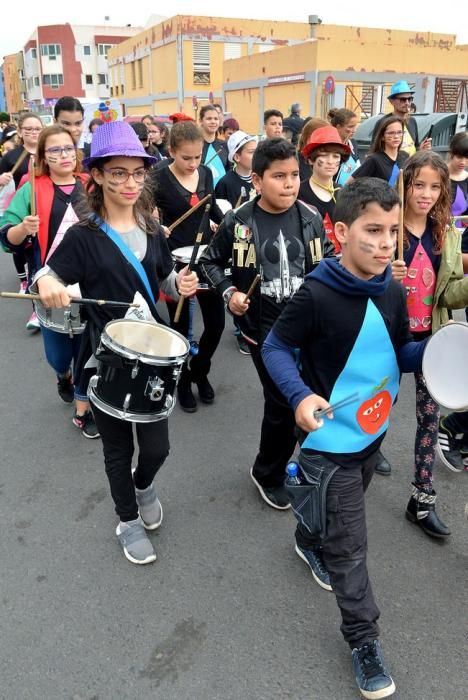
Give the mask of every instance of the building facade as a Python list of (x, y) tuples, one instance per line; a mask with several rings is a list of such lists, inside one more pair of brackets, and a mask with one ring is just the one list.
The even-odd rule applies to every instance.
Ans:
[(34, 111), (53, 106), (58, 98), (67, 95), (76, 97), (85, 103), (102, 101), (110, 96), (107, 55), (110, 49), (131, 36), (140, 32), (141, 27), (91, 26), (65, 24), (61, 25), (38, 26), (34, 31), (24, 47), (24, 76), (26, 84), (26, 106)]
[(302, 106), (302, 116), (310, 115), (325, 118), (331, 107), (345, 107), (355, 112), (361, 120), (382, 112), (392, 111), (391, 105), (387, 98), (391, 84), (400, 79), (406, 79), (415, 89), (415, 102), (419, 112), (468, 112), (468, 45), (457, 45), (455, 35), (439, 34), (318, 24), (311, 27), (311, 38), (302, 44), (280, 48), (270, 54), (246, 56), (224, 63), (223, 99), (226, 110), (234, 114), (244, 129), (253, 133), (262, 133), (264, 109), (275, 108), (287, 114), (292, 103), (299, 102)]
[(201, 105), (210, 101), (222, 101), (223, 62), (249, 55), (267, 52), (280, 46), (287, 46), (302, 42), (309, 36), (309, 25), (305, 23), (281, 22), (211, 17), (175, 16), (158, 24), (123, 42), (109, 52), (109, 75), (111, 96), (120, 100), (127, 115), (143, 115), (147, 113), (162, 115), (180, 111), (193, 115)]

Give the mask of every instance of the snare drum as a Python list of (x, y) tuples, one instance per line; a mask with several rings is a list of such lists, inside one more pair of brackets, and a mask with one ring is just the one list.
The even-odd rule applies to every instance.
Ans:
[(35, 311), (41, 325), (58, 333), (67, 334), (71, 337), (83, 333), (86, 326), (86, 322), (81, 319), (81, 306), (77, 303), (72, 303), (70, 306), (62, 308), (47, 308), (39, 301), (35, 301), (34, 304)]
[[(178, 272), (189, 264), (194, 246), (185, 246), (172, 250), (172, 256), (175, 263), (174, 268), (176, 272)], [(199, 278), (198, 291), (205, 291), (211, 288), (206, 282), (201, 281), (204, 277), (200, 270), (195, 266), (194, 270)], [(197, 262), (206, 249), (208, 245), (200, 245), (198, 250), (196, 262)]]
[(448, 324), (440, 329), (429, 339), (424, 350), (422, 365), (422, 370), (428, 390), (433, 399), (443, 407), (452, 411), (468, 411), (468, 324), (455, 322)]
[(155, 422), (166, 418), (171, 414), (176, 402), (176, 388), (184, 361), (189, 351), (189, 343), (182, 335), (170, 328), (147, 321), (122, 319), (109, 322), (102, 333), (99, 346), (96, 352), (98, 363), (97, 373), (90, 380), (88, 394), (91, 402), (106, 414), (127, 421), (141, 423)]

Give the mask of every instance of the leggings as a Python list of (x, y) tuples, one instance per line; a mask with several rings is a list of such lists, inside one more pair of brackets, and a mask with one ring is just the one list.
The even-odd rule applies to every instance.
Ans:
[(416, 409), (417, 427), (415, 439), (415, 478), (414, 482), (415, 486), (430, 493), (432, 492), (433, 473), (433, 469), (435, 458), (435, 447), (437, 442), (439, 418), (439, 409), (438, 405), (429, 394), (422, 373), (415, 373), (416, 393)]

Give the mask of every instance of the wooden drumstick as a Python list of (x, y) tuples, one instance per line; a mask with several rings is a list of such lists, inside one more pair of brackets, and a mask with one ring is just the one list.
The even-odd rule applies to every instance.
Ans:
[(31, 215), (34, 216), (36, 215), (36, 204), (35, 181), (35, 156), (30, 154), (30, 170), (29, 177), (31, 192), (31, 198), (30, 205)]
[(244, 302), (244, 303), (249, 300), (261, 278), (261, 274), (257, 274), (249, 288), (245, 297)]
[(242, 201), (243, 197), (247, 196), (246, 195), (246, 191), (245, 187), (242, 186), (241, 188), (241, 192), (237, 201), (234, 207), (234, 209), (237, 209), (240, 205)]
[[(209, 213), (211, 206), (210, 204), (206, 204), (205, 210), (200, 225), (200, 230), (197, 234), (186, 274), (189, 274), (193, 269), (196, 263), (199, 249), (203, 239), (204, 231), (204, 225)], [(181, 295), (178, 302), (174, 318), (174, 322), (178, 324), (185, 298), (185, 297)]]
[[(21, 153), (17, 160), (10, 171), (13, 176), (14, 174), (29, 153), (25, 148)], [(0, 187), (1, 190), (5, 185), (2, 185)]]
[(402, 170), (400, 170), (398, 177), (398, 192), (400, 199), (399, 228), (398, 226), (397, 252), (397, 260), (403, 260), (404, 225), (404, 179)]
[[(92, 304), (101, 306), (104, 305), (117, 306), (129, 308), (132, 307), (138, 308), (141, 306), (137, 303), (131, 303), (101, 299), (79, 298), (70, 297), (71, 303), (84, 304)], [(34, 293), (24, 294), (9, 292), (0, 292), (0, 297), (5, 298), (25, 300), (41, 301), (40, 295)]]
[(198, 209), (205, 204), (211, 199), (212, 195), (209, 194), (202, 198), (199, 202), (186, 212), (169, 226), (166, 228), (171, 232), (181, 223), (194, 213)]

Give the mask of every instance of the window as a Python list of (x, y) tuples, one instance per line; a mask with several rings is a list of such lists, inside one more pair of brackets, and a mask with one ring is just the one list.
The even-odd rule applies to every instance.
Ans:
[(98, 54), (107, 58), (108, 51), (112, 48), (113, 45), (109, 44), (98, 44)]
[(131, 75), (132, 89), (135, 90), (136, 88), (136, 68), (135, 61), (132, 61), (131, 66)]
[(105, 74), (98, 74), (98, 84), (103, 85), (107, 84), (108, 80), (108, 76)]
[(143, 86), (143, 59), (138, 59), (138, 84), (141, 89)]
[(90, 56), (91, 54), (91, 46), (89, 45), (84, 45), (83, 48), (83, 54), (86, 56)]
[(93, 78), (92, 74), (86, 74), (85, 77), (85, 81), (86, 85), (92, 85), (93, 83)]
[(224, 43), (224, 60), (235, 59), (241, 57), (242, 45), (239, 43)]
[(121, 88), (121, 95), (124, 95), (124, 86), (122, 83)]
[(119, 94), (119, 88), (117, 85), (115, 88), (115, 95), (118, 96)]
[(34, 83), (35, 87), (39, 87), (40, 86), (40, 82), (39, 77), (34, 77)]
[(43, 74), (43, 84), (52, 88), (53, 89), (58, 89), (60, 85), (63, 85), (63, 74)]
[(114, 89), (111, 85), (110, 90), (110, 96), (113, 97), (114, 91)]
[(194, 84), (203, 84), (205, 85), (210, 83), (210, 45), (208, 41), (193, 41), (193, 80)]
[(61, 46), (58, 44), (40, 44), (41, 56), (48, 56), (49, 60), (56, 60), (57, 56), (61, 55)]
[(31, 51), (31, 58), (33, 59), (37, 59), (37, 50), (36, 48), (32, 48)]

